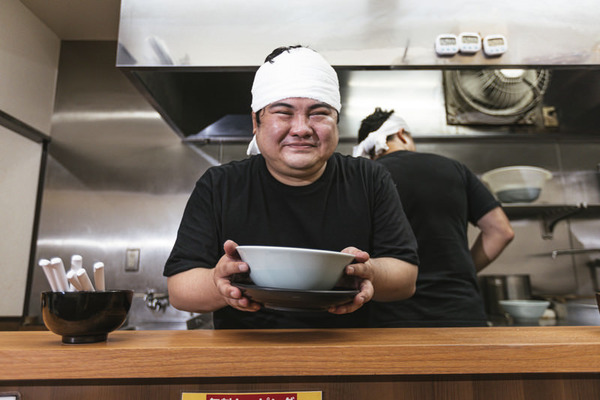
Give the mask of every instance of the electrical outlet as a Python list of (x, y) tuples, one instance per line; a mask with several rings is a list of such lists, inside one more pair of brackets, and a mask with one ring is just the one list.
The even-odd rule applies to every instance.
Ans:
[(139, 271), (139, 265), (140, 249), (127, 249), (126, 252), (126, 256), (125, 271), (128, 272), (135, 272)]

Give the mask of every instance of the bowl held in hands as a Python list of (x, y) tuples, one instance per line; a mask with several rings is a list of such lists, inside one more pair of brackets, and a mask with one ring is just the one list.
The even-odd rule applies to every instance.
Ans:
[(332, 251), (286, 247), (268, 246), (238, 246), (237, 250), (241, 258), (250, 266), (250, 277), (257, 286), (268, 288), (303, 290), (331, 290), (342, 276), (346, 265), (350, 264), (355, 257), (350, 254)]

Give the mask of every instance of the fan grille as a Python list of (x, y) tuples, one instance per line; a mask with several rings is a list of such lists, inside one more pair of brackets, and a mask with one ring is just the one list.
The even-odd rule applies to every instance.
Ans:
[(451, 80), (461, 100), (477, 111), (491, 116), (515, 116), (524, 114), (530, 111), (541, 101), (549, 82), (550, 74), (548, 70), (537, 70), (533, 69), (521, 70), (499, 69), (486, 69), (482, 70), (456, 70), (451, 72)]

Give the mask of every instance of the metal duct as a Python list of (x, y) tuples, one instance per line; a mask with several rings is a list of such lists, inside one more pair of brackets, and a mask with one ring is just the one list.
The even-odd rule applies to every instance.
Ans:
[[(581, 70), (597, 70), (600, 66), (600, 11), (595, 0), (586, 0), (570, 6), (559, 0), (532, 0), (483, 1), (423, 2), (419, 0), (295, 1), (260, 0), (249, 2), (242, 0), (177, 0), (167, 3), (157, 0), (122, 0), (117, 65), (183, 140), (196, 143), (248, 141), (251, 136), (250, 111), (250, 89), (254, 71), (273, 48), (300, 43), (318, 51), (331, 62), (340, 74), (344, 106), (340, 121), (341, 141), (353, 142), (359, 120), (379, 105), (402, 110), (405, 104), (414, 104), (415, 96), (422, 96), (423, 102), (444, 103), (441, 71), (459, 69), (539, 68), (576, 70), (579, 77)], [(507, 38), (508, 50), (499, 56), (487, 57), (482, 50), (469, 55), (438, 56), (434, 49), (435, 38), (442, 33), (476, 32), (482, 37), (499, 34)], [(432, 106), (425, 106), (413, 125), (416, 135), (470, 134), (472, 130), (446, 126), (418, 125)], [(413, 78), (418, 76), (421, 87), (436, 88), (429, 92), (416, 92)], [(381, 103), (381, 95), (388, 97), (389, 92), (396, 96), (388, 105)], [(357, 81), (370, 82), (367, 89), (350, 86)], [(400, 72), (412, 74), (411, 79), (398, 78)], [(558, 130), (573, 128), (562, 124)], [(402, 86), (395, 85), (399, 80), (407, 84)], [(505, 133), (501, 127), (495, 133)], [(587, 131), (576, 127), (578, 133)]]

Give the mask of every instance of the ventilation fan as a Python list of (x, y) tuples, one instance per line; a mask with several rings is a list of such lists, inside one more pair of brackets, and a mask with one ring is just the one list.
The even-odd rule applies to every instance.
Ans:
[(550, 78), (550, 71), (541, 69), (484, 69), (480, 70), (456, 70), (444, 71), (444, 85), (446, 100), (447, 123), (457, 125), (482, 124), (496, 125), (519, 124), (532, 125), (536, 123), (537, 115)]

